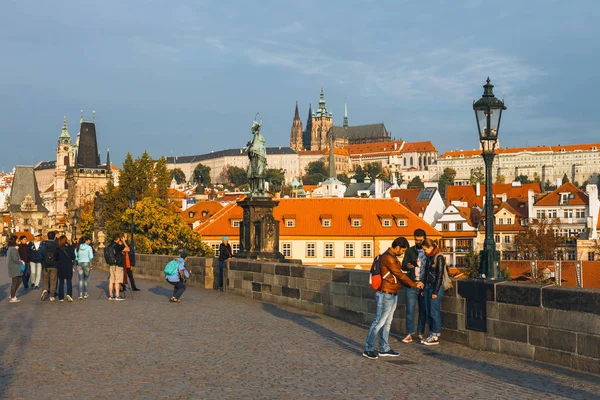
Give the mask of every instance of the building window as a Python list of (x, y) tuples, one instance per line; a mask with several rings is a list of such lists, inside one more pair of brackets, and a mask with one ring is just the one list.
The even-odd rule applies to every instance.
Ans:
[(585, 218), (585, 210), (581, 209), (582, 210), (576, 210), (576, 218), (581, 219)]
[(504, 220), (503, 218), (499, 218), (498, 221), (498, 225), (502, 225), (504, 224)]
[(238, 220), (232, 220), (232, 227), (237, 228), (241, 227), (240, 226), (240, 221)]
[(325, 257), (330, 258), (334, 257), (334, 244), (332, 243), (325, 243), (324, 247), (325, 253)]
[(448, 231), (449, 229), (449, 224), (447, 223), (443, 223), (442, 226), (442, 231)]
[(391, 225), (391, 221), (389, 219), (385, 219), (384, 221), (383, 219), (383, 226), (386, 227), (390, 227)]
[(220, 254), (220, 250), (219, 252), (220, 246), (220, 244), (212, 244), (211, 246), (215, 255), (215, 257), (218, 257)]
[(345, 246), (345, 257), (354, 257), (354, 244), (352, 243), (346, 243)]
[(456, 231), (462, 231), (463, 229), (463, 223), (457, 223), (455, 224), (456, 228)]
[(306, 246), (306, 257), (316, 257), (316, 253), (315, 248), (316, 250), (316, 244), (314, 243), (307, 243)]
[(371, 243), (363, 243), (362, 246), (362, 257), (372, 257), (371, 247)]
[(44, 225), (43, 224), (43, 223), (42, 219), (38, 219), (37, 221), (37, 225), (40, 226)]
[(291, 243), (282, 243), (282, 253), (284, 257), (291, 257)]
[(295, 225), (295, 220), (293, 219), (286, 219), (285, 222), (285, 226), (288, 227), (294, 227)]
[(511, 237), (507, 235), (505, 236), (504, 237), (504, 243), (509, 244), (511, 241)]
[(562, 193), (561, 196), (561, 204), (567, 204), (568, 202), (568, 193)]
[(465, 267), (466, 265), (466, 257), (464, 256), (457, 256), (456, 259), (456, 267)]
[(238, 253), (239, 253), (240, 249), (240, 244), (238, 243), (233, 243), (232, 246), (232, 252), (234, 255)]
[(507, 218), (507, 223), (508, 225), (512, 225), (512, 218)]
[(323, 227), (331, 227), (331, 220), (329, 219), (323, 219), (322, 224)]
[(495, 235), (495, 241), (496, 243), (500, 243), (500, 235)]
[(413, 166), (413, 157), (410, 157), (410, 166)]
[(594, 261), (595, 259), (595, 252), (588, 252), (588, 261)]
[(355, 227), (361, 227), (361, 220), (359, 219), (353, 219), (352, 222), (352, 226)]
[(23, 221), (24, 225), (29, 225), (29, 220), (28, 218), (24, 218)]
[(406, 220), (402, 219), (400, 219), (397, 224), (399, 227), (403, 227), (406, 226)]
[(565, 209), (564, 212), (564, 218), (573, 218), (573, 210), (571, 209)]

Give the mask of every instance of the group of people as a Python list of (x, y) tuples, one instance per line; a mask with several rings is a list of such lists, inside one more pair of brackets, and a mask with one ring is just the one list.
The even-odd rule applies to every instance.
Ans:
[[(396, 357), (400, 354), (390, 348), (389, 341), (389, 335), (392, 321), (397, 304), (399, 290), (401, 285), (405, 286), (406, 312), (406, 335), (401, 342), (406, 343), (417, 342), (427, 346), (438, 345), (441, 332), (441, 301), (444, 295), (443, 282), (444, 271), (446, 267), (445, 257), (440, 253), (437, 241), (427, 238), (425, 233), (421, 228), (414, 231), (414, 239), (415, 245), (411, 247), (407, 239), (403, 237), (396, 238), (380, 259), (380, 266), (382, 282), (375, 295), (376, 305), (376, 314), (367, 336), (363, 356), (370, 359), (376, 359), (380, 356)], [(415, 339), (415, 310), (418, 303), (418, 321)], [(425, 327), (428, 323), (430, 335), (424, 338)], [(402, 264), (398, 259), (403, 256)], [(378, 342), (378, 350), (376, 350), (376, 342)]]
[(106, 246), (104, 250), (104, 257), (106, 262), (109, 266), (109, 273), (108, 300), (122, 301), (126, 299), (120, 293), (126, 290), (126, 286), (129, 280), (133, 291), (141, 291), (136, 285), (133, 274), (133, 268), (135, 265), (135, 252), (129, 241), (128, 233), (115, 235), (111, 243)]
[[(15, 303), (20, 302), (16, 295), (18, 289), (22, 283), (25, 290), (31, 289), (36, 290), (42, 289), (41, 300), (73, 302), (73, 286), (72, 281), (75, 268), (78, 274), (78, 299), (83, 300), (89, 297), (88, 286), (90, 274), (92, 269), (91, 264), (95, 256), (95, 251), (91, 243), (91, 238), (84, 236), (70, 242), (65, 234), (57, 237), (56, 232), (48, 232), (46, 241), (42, 241), (41, 233), (35, 233), (33, 241), (28, 242), (26, 235), (19, 237), (14, 236), (9, 238), (7, 254), (8, 258), (8, 273), (12, 281), (9, 302)], [(125, 243), (119, 251), (118, 265), (122, 268), (127, 269), (127, 274), (121, 274), (118, 287), (121, 291), (125, 290), (128, 276), (134, 291), (139, 290), (135, 285), (131, 268), (135, 263), (135, 253), (128, 243), (126, 234), (119, 236), (119, 243)]]

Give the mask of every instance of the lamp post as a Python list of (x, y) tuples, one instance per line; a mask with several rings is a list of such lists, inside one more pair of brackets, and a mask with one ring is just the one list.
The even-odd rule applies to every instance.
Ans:
[(128, 198), (128, 204), (131, 211), (131, 224), (130, 228), (131, 240), (131, 251), (135, 253), (134, 237), (135, 225), (134, 216), (134, 212), (136, 208), (137, 203), (137, 199), (132, 191), (129, 197)]
[(483, 85), (484, 91), (483, 96), (472, 104), (476, 118), (483, 159), (484, 159), (486, 176), (485, 223), (485, 231), (484, 250), (480, 252), (481, 270), (481, 276), (490, 279), (501, 279), (500, 270), (495, 261), (499, 259), (499, 255), (496, 249), (494, 234), (493, 196), (492, 177), (492, 167), (497, 143), (502, 111), (506, 109), (504, 102), (496, 98), (493, 93), (493, 87), (488, 76), (485, 86)]
[(75, 240), (76, 239), (77, 225), (79, 221), (79, 218), (76, 211), (73, 216), (73, 240)]

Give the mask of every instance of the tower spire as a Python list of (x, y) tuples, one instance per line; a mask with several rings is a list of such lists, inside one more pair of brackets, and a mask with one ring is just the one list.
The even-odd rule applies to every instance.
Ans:
[(59, 138), (59, 142), (64, 144), (72, 142), (69, 134), (67, 128), (66, 116), (64, 116), (63, 121), (62, 131), (60, 136)]
[(333, 126), (329, 131), (329, 178), (332, 178), (337, 179), (337, 176), (335, 164), (335, 158), (334, 147), (335, 139), (334, 135)]
[(294, 120), (300, 120), (299, 113), (298, 104), (297, 100), (296, 102), (295, 113)]
[(110, 172), (111, 170), (110, 153), (110, 147), (108, 147), (107, 150), (107, 160), (106, 162), (107, 172)]
[(317, 117), (326, 117), (330, 116), (326, 108), (326, 104), (324, 96), (324, 92), (323, 87), (321, 87), (319, 103), (319, 106), (317, 112)]
[(345, 98), (344, 108), (344, 112), (343, 125), (344, 128), (348, 128), (349, 127), (348, 120), (347, 106), (347, 102)]
[(82, 108), (80, 111), (80, 125), (83, 121), (84, 115), (84, 111)]
[(94, 109), (92, 112), (92, 122), (95, 123), (96, 116), (96, 112)]

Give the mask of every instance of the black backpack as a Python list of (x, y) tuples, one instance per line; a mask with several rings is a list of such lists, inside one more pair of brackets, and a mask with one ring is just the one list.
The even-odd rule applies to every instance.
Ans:
[(117, 265), (118, 263), (115, 247), (113, 244), (109, 244), (111, 245), (105, 247), (104, 250), (104, 254), (105, 262), (109, 265)]
[(46, 244), (46, 248), (44, 254), (44, 263), (46, 268), (49, 267), (54, 267), (58, 264), (57, 263), (56, 244), (53, 242), (49, 242)]

